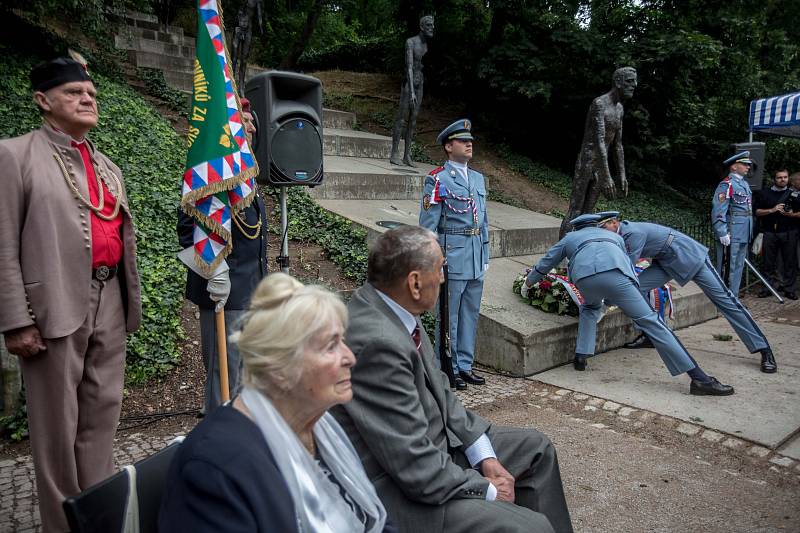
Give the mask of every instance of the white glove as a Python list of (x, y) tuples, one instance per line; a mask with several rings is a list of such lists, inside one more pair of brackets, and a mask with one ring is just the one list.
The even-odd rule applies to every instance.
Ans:
[(724, 246), (729, 246), (731, 243), (731, 239), (730, 234), (723, 235), (725, 236), (720, 237), (720, 243)]
[(215, 312), (221, 311), (224, 307), (230, 294), (231, 286), (229, 270), (225, 270), (216, 274), (212, 277), (208, 279), (207, 288), (210, 299), (216, 303)]
[(524, 298), (528, 298), (529, 292), (532, 287), (528, 287), (527, 283), (528, 282), (524, 281), (520, 289), (520, 295)]

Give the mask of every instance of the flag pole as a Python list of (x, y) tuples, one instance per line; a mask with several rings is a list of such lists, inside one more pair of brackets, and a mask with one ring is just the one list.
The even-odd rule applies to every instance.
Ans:
[(227, 340), (226, 333), (224, 309), (215, 313), (216, 323), (216, 331), (218, 358), (219, 374), (221, 398), (222, 402), (226, 402), (230, 399), (228, 375), (227, 348)]

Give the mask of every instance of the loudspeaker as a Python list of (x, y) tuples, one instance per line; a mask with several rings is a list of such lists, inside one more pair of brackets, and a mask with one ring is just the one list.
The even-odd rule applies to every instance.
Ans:
[(764, 169), (765, 153), (765, 143), (761, 142), (744, 142), (731, 145), (732, 155), (746, 150), (750, 152), (750, 157), (754, 164), (751, 168), (749, 175), (745, 178), (752, 190), (759, 190), (763, 187), (762, 182)]
[(254, 76), (246, 83), (245, 95), (250, 101), (258, 127), (254, 151), (261, 171), (257, 179), (258, 183), (285, 186), (295, 185), (316, 186), (322, 182), (323, 174), (322, 84), (317, 78), (292, 72), (271, 71)]

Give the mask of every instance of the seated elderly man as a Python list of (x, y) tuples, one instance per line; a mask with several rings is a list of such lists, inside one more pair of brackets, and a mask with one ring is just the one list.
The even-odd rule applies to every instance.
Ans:
[(433, 349), (421, 326), (419, 315), (435, 305), (443, 278), (443, 257), (435, 234), (424, 228), (403, 225), (380, 236), (369, 251), (367, 283), (357, 291), (349, 303), (350, 323), (344, 338), (358, 360), (352, 371), (353, 401), (331, 410), (351, 439), (377, 492), (401, 532), (571, 532), (572, 528), (562, 486), (556, 451), (546, 436), (536, 430), (496, 427), (465, 408), (446, 383), (447, 378), (434, 364)]

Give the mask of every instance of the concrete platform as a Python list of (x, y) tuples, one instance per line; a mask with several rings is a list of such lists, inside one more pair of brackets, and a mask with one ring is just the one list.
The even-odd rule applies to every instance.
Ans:
[[(328, 128), (324, 129), (323, 150), (323, 155), (330, 155), (382, 159), (389, 159), (391, 151), (391, 141), (390, 137), (349, 129)], [(402, 154), (404, 144), (401, 140), (399, 149)]]
[(309, 190), (312, 197), (320, 199), (364, 200), (394, 200), (398, 199), (420, 201), (424, 177), (435, 167), (430, 165), (419, 163), (414, 167), (392, 165), (387, 159), (360, 158), (325, 155), (324, 160), (325, 177), (322, 185)]
[[(578, 321), (577, 317), (545, 313), (530, 306), (511, 290), (514, 279), (539, 259), (539, 254), (492, 259), (485, 279), (476, 346), (476, 360), (483, 365), (520, 375), (531, 375), (571, 361), (575, 351)], [(681, 328), (717, 317), (716, 309), (695, 284), (689, 284), (685, 287), (676, 287), (673, 293), (675, 308), (675, 318), (670, 325), (675, 328)], [(636, 337), (632, 322), (618, 309), (606, 315), (598, 325), (596, 349), (597, 353), (616, 348)]]
[[(499, 257), (514, 256), (544, 252), (551, 245), (556, 242), (560, 221), (556, 218), (495, 202), (488, 202), (488, 209), (490, 225), (490, 257)], [(420, 202), (420, 198), (406, 200), (367, 200), (356, 202), (344, 200), (322, 199), (318, 202), (323, 208), (349, 219), (367, 230), (369, 242), (388, 228), (377, 223), (383, 221), (418, 225)]]
[(355, 113), (330, 109), (324, 108), (323, 111), (323, 127), (326, 129), (330, 128), (335, 129), (353, 129), (356, 121), (356, 117)]
[(758, 443), (772, 449), (781, 448), (781, 453), (800, 459), (800, 444), (796, 438), (800, 427), (800, 410), (797, 403), (800, 396), (800, 349), (797, 342), (797, 327), (766, 322), (759, 324), (773, 346), (779, 366), (777, 374), (764, 374), (759, 371), (759, 355), (749, 355), (738, 340), (722, 342), (712, 339), (715, 333), (729, 333), (735, 335), (722, 317), (678, 332), (679, 337), (706, 372), (735, 387), (736, 395), (725, 397), (698, 397), (689, 395), (688, 379), (683, 376), (672, 378), (654, 350), (615, 350), (590, 359), (587, 372), (575, 372), (569, 364), (535, 376), (544, 382), (676, 418)]

